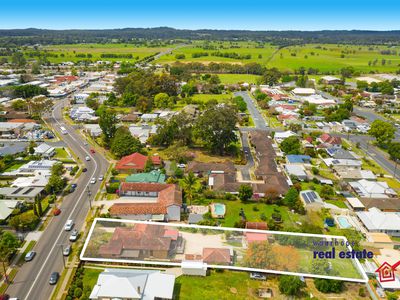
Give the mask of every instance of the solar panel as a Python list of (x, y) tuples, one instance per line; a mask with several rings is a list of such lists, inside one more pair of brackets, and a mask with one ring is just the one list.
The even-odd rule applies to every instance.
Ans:
[(34, 188), (30, 188), (24, 192), (23, 195), (29, 194), (33, 189), (34, 191)]
[(17, 194), (24, 188), (19, 187), (21, 188), (17, 188), (14, 192), (11, 193), (13, 194)]
[(311, 203), (311, 202), (306, 193), (303, 193), (302, 195), (304, 200), (305, 200), (306, 203)]

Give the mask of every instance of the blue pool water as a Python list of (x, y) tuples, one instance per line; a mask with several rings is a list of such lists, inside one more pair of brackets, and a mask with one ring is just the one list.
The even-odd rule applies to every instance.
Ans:
[(225, 205), (219, 203), (215, 203), (214, 206), (214, 211), (216, 215), (224, 215), (225, 213)]
[(341, 228), (346, 228), (344, 229), (352, 227), (350, 223), (349, 223), (347, 218), (345, 217), (340, 216), (338, 217), (337, 218), (338, 222)]

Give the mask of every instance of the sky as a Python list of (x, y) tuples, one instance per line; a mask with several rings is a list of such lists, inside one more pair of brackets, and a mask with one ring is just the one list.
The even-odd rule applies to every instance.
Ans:
[(357, 29), (364, 30), (400, 30), (400, 0), (377, 1), (365, 0), (335, 0), (331, 1), (311, 0), (240, 0), (199, 0), (195, 1), (157, 0), (95, 0), (67, 0), (63, 1), (51, 0), (21, 0), (17, 1), (3, 0), (0, 4), (0, 29), (29, 28), (58, 29), (102, 29), (136, 27), (143, 28), (165, 26), (181, 29), (229, 29), (262, 30), (347, 30)]

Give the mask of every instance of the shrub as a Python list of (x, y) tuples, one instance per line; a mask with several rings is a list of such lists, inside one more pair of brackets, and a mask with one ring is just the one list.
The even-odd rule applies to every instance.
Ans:
[(259, 208), (256, 206), (254, 206), (253, 209), (253, 211), (257, 212), (258, 210), (259, 212)]
[(79, 298), (82, 296), (82, 289), (80, 288), (75, 288), (74, 293), (74, 297)]
[(113, 183), (111, 183), (107, 184), (106, 189), (107, 193), (116, 193), (116, 192), (119, 188), (119, 183), (117, 182)]
[(267, 219), (266, 215), (263, 213), (261, 213), (260, 218), (262, 221), (266, 221)]
[(362, 287), (359, 288), (359, 293), (358, 293), (360, 297), (365, 297), (366, 295), (365, 289)]

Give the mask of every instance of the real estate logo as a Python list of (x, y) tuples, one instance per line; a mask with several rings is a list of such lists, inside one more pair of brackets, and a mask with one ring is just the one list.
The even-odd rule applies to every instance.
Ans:
[(399, 261), (393, 265), (388, 264), (390, 263), (385, 262), (374, 272), (378, 272), (379, 276), (379, 281), (382, 282), (386, 282), (395, 281), (395, 272), (396, 268), (400, 265), (400, 261)]

